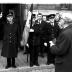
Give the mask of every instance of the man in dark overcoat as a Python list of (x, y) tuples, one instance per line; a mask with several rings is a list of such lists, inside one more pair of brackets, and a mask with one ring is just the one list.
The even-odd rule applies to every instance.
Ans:
[(56, 43), (52, 41), (51, 43), (50, 41), (51, 45), (50, 43), (51, 48), (50, 48), (52, 53), (56, 55), (55, 62), (55, 72), (71, 72), (72, 70), (72, 19), (68, 18), (67, 20), (67, 17), (63, 19), (61, 23), (62, 23), (62, 26), (64, 29), (60, 34), (56, 41)]
[(46, 42), (48, 38), (47, 35), (47, 33), (49, 37), (49, 24), (47, 24), (47, 22), (43, 20), (41, 20), (40, 27), (40, 54), (43, 58), (44, 57), (45, 49), (44, 43)]
[(15, 63), (15, 59), (17, 56), (18, 50), (19, 40), (20, 36), (19, 27), (14, 18), (14, 16), (12, 12), (11, 12), (7, 15), (6, 19), (8, 20), (5, 22), (4, 23), (4, 31), (3, 42), (3, 46), (1, 56), (8, 58), (7, 59), (7, 64), (6, 68), (13, 67), (15, 68), (16, 67)]
[[(42, 20), (42, 14), (40, 12), (38, 15), (38, 20), (35, 21), (35, 23), (30, 30), (34, 33), (31, 33), (30, 31), (29, 39), (30, 53), (30, 66), (36, 65), (39, 66), (38, 61), (38, 55), (40, 50), (40, 46), (42, 42), (42, 40), (44, 33), (45, 30), (44, 29), (46, 25), (46, 22)], [(43, 44), (44, 46), (44, 43)]]

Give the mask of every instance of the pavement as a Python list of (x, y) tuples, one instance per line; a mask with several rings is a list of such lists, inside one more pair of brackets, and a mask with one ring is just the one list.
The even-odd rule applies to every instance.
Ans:
[(29, 58), (29, 54), (28, 57), (28, 63), (27, 60), (27, 54), (23, 54), (23, 51), (21, 51), (19, 52), (17, 57), (16, 60), (16, 64), (17, 68), (13, 68), (5, 69), (6, 63), (6, 58), (2, 57), (1, 54), (2, 45), (2, 41), (0, 41), (0, 72), (55, 72), (55, 66), (53, 64), (49, 65), (46, 65), (47, 59), (47, 57), (46, 56), (42, 58), (42, 57), (39, 56), (38, 58), (38, 62), (40, 66), (36, 66), (30, 67), (29, 65), (30, 61)]

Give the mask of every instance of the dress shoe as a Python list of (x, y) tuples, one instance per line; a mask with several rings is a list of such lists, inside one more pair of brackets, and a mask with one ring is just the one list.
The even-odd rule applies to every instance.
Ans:
[(12, 65), (13, 68), (16, 68), (16, 65)]
[(7, 69), (11, 67), (11, 66), (8, 65), (4, 68)]
[(38, 62), (37, 64), (34, 65), (39, 66)]
[(28, 52), (26, 51), (22, 54), (28, 54)]
[(51, 64), (55, 65), (55, 63), (47, 62), (46, 65), (50, 65)]
[(30, 64), (30, 67), (33, 67), (33, 64)]

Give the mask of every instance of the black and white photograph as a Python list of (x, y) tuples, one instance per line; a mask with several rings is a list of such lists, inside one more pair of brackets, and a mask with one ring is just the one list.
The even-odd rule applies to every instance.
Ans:
[(70, 3), (48, 3), (48, 2), (44, 4), (42, 3), (0, 3), (0, 72), (71, 72), (72, 70), (72, 4)]

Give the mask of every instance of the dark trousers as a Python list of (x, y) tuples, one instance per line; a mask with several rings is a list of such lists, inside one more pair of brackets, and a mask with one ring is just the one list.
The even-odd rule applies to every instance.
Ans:
[(47, 51), (47, 64), (55, 64), (55, 55), (51, 53), (50, 48), (50, 44), (48, 42)]
[(30, 45), (30, 65), (37, 65), (38, 63), (38, 46), (36, 46)]
[(15, 64), (15, 58), (14, 57), (12, 58), (7, 58), (7, 65), (10, 66), (14, 66)]
[(44, 43), (44, 39), (42, 38), (40, 38), (40, 52), (42, 55), (45, 51)]

